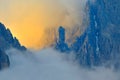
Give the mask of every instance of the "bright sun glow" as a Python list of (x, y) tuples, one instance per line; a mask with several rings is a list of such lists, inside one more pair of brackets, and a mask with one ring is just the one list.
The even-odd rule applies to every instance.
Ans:
[[(69, 27), (73, 26), (75, 24), (80, 24), (82, 23), (82, 19), (80, 15), (82, 9), (82, 7), (78, 8), (78, 6), (79, 0), (71, 1), (73, 0), (0, 0), (0, 21), (4, 23), (12, 32), (14, 36), (15, 36), (20, 40), (21, 44), (25, 45), (26, 47), (39, 48), (44, 47), (44, 45), (49, 44), (54, 40), (48, 41), (45, 39), (50, 37), (49, 33), (46, 33), (46, 29), (55, 28), (56, 28), (62, 25), (62, 26)], [(82, 0), (80, 0), (84, 3), (86, 1)], [(78, 13), (79, 15), (77, 15)]]

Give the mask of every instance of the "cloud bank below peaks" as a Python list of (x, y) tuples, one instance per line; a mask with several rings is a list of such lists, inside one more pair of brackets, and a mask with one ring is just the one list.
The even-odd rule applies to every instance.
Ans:
[(0, 80), (120, 80), (119, 74), (118, 74), (113, 71), (109, 69), (103, 68), (98, 68), (95, 70), (86, 70), (79, 67), (77, 63), (72, 61), (74, 58), (72, 54), (65, 54), (59, 53), (50, 48), (49, 49), (45, 49), (40, 51), (32, 51), (32, 53), (28, 52), (25, 52), (25, 53), (12, 49), (6, 52), (9, 54), (9, 55), (11, 63), (11, 67), (8, 69), (4, 70), (0, 72)]

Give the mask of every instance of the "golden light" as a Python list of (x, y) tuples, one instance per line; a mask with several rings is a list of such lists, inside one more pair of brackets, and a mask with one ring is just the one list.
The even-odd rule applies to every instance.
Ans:
[(70, 15), (65, 7), (61, 4), (60, 0), (0, 0), (0, 21), (4, 23), (12, 32), (14, 36), (15, 36), (20, 40), (21, 44), (25, 45), (26, 47), (33, 48), (39, 48), (44, 47), (44, 46), (49, 44), (54, 40), (52, 39), (51, 39), (52, 41), (47, 41), (46, 39), (50, 38), (50, 34), (53, 35), (53, 33), (52, 31), (48, 33), (47, 34), (46, 29), (55, 28), (62, 25), (68, 27), (69, 25), (73, 26), (71, 25), (76, 21), (73, 21), (74, 17), (75, 19), (76, 17)]

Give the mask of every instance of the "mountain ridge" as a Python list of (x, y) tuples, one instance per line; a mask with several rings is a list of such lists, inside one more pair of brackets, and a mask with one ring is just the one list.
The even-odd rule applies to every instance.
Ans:
[(12, 33), (11, 33), (10, 29), (5, 27), (4, 24), (0, 23), (0, 69), (2, 69), (10, 66), (10, 63), (8, 55), (5, 53), (5, 51), (11, 48), (13, 48), (23, 51), (27, 50), (26, 49), (23, 45), (22, 47), (21, 45), (16, 37), (13, 37)]
[[(86, 67), (99, 66), (104, 66), (118, 68), (120, 69), (120, 60), (119, 62), (120, 56), (120, 25), (119, 20), (120, 22), (120, 17), (119, 12), (120, 14), (119, 8), (120, 8), (118, 4), (120, 3), (116, 0), (96, 0), (93, 2), (90, 1), (92, 0), (88, 0), (86, 6), (88, 10), (87, 10), (89, 17), (89, 24), (85, 31), (81, 35), (77, 37), (75, 42), (70, 46), (69, 45), (69, 49), (75, 53), (76, 54), (76, 58), (82, 66)], [(111, 4), (114, 3), (116, 4)], [(60, 36), (59, 37), (60, 39)]]
[[(0, 23), (0, 42), (4, 42), (0, 44), (0, 49), (3, 50), (9, 49), (11, 47), (21, 50), (26, 50), (26, 48), (20, 44), (19, 40), (15, 37), (14, 38), (10, 30), (10, 29), (5, 27), (4, 24)], [(7, 45), (7, 46), (6, 47), (6, 45)]]

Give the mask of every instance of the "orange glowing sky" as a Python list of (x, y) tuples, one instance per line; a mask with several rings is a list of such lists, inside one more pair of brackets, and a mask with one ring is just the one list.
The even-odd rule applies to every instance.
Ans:
[[(52, 42), (52, 39), (51, 41), (47, 41), (47, 40), (50, 36), (48, 32), (47, 34), (46, 31), (48, 29), (56, 28), (61, 25), (64, 26), (69, 27), (75, 25), (73, 24), (82, 23), (81, 18), (78, 19), (78, 17), (82, 17), (76, 14), (78, 13), (76, 11), (78, 6), (75, 4), (77, 3), (72, 0), (0, 0), (0, 21), (8, 27), (12, 31), (13, 35), (17, 37), (20, 41), (21, 43), (27, 47), (32, 48), (40, 48)], [(50, 34), (53, 35), (53, 32)], [(82, 1), (84, 1), (85, 0), (80, 0)], [(79, 0), (75, 0), (78, 1), (80, 1)]]

